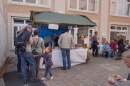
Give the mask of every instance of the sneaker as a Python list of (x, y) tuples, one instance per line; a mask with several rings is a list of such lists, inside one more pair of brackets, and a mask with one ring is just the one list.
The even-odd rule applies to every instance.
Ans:
[(17, 74), (21, 74), (19, 71)]
[(23, 80), (24, 83), (28, 82), (26, 81), (28, 80)]
[(53, 77), (53, 76), (51, 76), (50, 78), (52, 81)]
[(40, 79), (43, 81), (45, 81), (47, 79), (43, 77), (43, 78)]
[(32, 82), (36, 81), (36, 79), (31, 79), (31, 83)]

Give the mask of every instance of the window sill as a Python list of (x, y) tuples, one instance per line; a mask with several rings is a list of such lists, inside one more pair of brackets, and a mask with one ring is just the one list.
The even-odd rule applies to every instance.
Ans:
[(116, 15), (111, 14), (111, 16), (120, 17), (130, 18), (130, 16), (126, 16)]
[(98, 12), (95, 12), (82, 10), (73, 9), (69, 8), (68, 10), (70, 11), (83, 12), (89, 13), (98, 14)]
[(17, 2), (10, 1), (9, 4), (21, 5), (30, 6), (39, 7), (43, 7), (51, 9), (51, 6), (44, 5), (34, 4), (29, 3)]

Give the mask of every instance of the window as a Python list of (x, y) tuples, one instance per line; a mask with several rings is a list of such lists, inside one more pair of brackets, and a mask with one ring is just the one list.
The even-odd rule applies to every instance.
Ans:
[(98, 4), (97, 1), (98, 0), (68, 0), (70, 1), (69, 8), (69, 9), (74, 10), (82, 11), (81, 10), (88, 12), (97, 12), (98, 5), (96, 4)]
[(96, 0), (89, 0), (89, 9), (88, 7), (89, 11), (96, 11), (97, 3), (96, 5)]
[[(12, 39), (13, 41), (17, 36), (18, 32), (22, 30), (26, 25), (30, 24), (30, 20), (25, 18), (26, 19), (22, 18), (24, 19), (19, 18), (21, 19), (17, 18), (13, 18), (12, 29), (13, 34)], [(11, 42), (13, 42), (12, 45), (13, 43), (12, 47), (14, 47), (14, 41)]]
[(126, 16), (130, 16), (130, 0), (110, 0), (112, 1), (111, 4), (111, 14), (113, 15)]
[(52, 0), (11, 0), (11, 3), (18, 3), (16, 4), (20, 3), (18, 4), (29, 5), (34, 5), (41, 6), (45, 6), (49, 7), (50, 5), (50, 3), (48, 3)]
[(129, 38), (127, 37), (128, 31), (128, 26), (122, 26), (116, 25), (112, 25), (110, 28), (110, 41), (113, 39), (118, 40), (118, 36), (121, 35), (125, 36), (124, 37), (124, 39), (125, 39)]
[(77, 0), (70, 0), (70, 8), (75, 9), (77, 9)]

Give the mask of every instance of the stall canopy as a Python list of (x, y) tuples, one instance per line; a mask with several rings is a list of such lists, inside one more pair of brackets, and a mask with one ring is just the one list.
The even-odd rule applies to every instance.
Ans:
[(44, 11), (40, 12), (36, 11), (31, 11), (30, 20), (31, 18), (31, 23), (34, 24), (52, 24), (67, 25), (73, 25), (84, 26), (88, 26), (93, 27), (91, 26), (96, 26), (96, 24), (86, 16), (80, 15), (65, 14), (58, 13), (54, 12)]

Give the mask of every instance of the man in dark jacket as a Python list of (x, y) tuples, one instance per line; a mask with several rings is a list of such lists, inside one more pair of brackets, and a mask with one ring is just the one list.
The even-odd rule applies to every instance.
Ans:
[(124, 51), (124, 47), (123, 42), (124, 44), (123, 36), (121, 35), (119, 36), (118, 47), (118, 58), (117, 56), (116, 60), (120, 60), (123, 52)]
[[(125, 81), (129, 81), (130, 80), (130, 72), (127, 78), (127, 79), (125, 79), (122, 77), (118, 75), (115, 74), (114, 77), (115, 77), (115, 80), (112, 78), (110, 77), (108, 78), (108, 81), (110, 84), (114, 86), (130, 86), (130, 82), (125, 82)], [(123, 59), (124, 59), (124, 62), (130, 68), (130, 50), (128, 50), (123, 53)], [(122, 83), (124, 83), (124, 85), (121, 85)], [(117, 80), (115, 81), (115, 80)], [(117, 81), (117, 82), (116, 82)]]
[[(29, 39), (24, 40), (26, 41), (25, 44), (25, 52), (23, 52), (19, 53), (21, 61), (21, 70), (23, 81), (26, 82), (27, 80), (26, 66), (26, 61), (28, 61), (30, 66), (31, 76), (31, 81), (34, 81), (35, 79), (35, 71), (34, 58), (32, 52), (31, 45), (33, 44), (33, 40), (31, 35), (29, 38)], [(27, 25), (24, 30), (26, 32), (27, 32), (31, 33), (32, 31), (32, 27), (33, 26)], [(26, 38), (28, 37), (24, 37)]]

